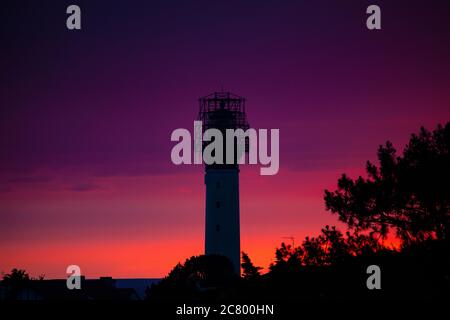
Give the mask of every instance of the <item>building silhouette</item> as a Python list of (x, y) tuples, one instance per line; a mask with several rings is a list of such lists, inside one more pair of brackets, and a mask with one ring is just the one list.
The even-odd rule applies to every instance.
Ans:
[[(233, 264), (236, 273), (240, 275), (240, 218), (239, 195), (239, 175), (237, 139), (233, 138), (234, 152), (233, 163), (226, 163), (226, 129), (241, 129), (245, 131), (249, 128), (245, 111), (245, 99), (229, 92), (216, 92), (199, 99), (200, 107), (199, 118), (202, 122), (203, 131), (210, 129), (220, 130), (223, 138), (223, 163), (205, 164), (206, 206), (205, 233), (205, 255), (218, 254), (228, 257)], [(203, 141), (203, 150), (211, 141)], [(247, 151), (247, 145), (243, 151)]]

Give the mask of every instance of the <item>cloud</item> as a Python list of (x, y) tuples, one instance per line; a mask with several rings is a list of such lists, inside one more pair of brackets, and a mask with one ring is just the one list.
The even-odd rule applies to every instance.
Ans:
[(35, 175), (31, 176), (21, 176), (9, 179), (9, 182), (14, 183), (44, 183), (52, 181), (53, 179), (52, 177), (43, 175)]
[(81, 184), (76, 184), (71, 186), (70, 189), (71, 191), (80, 192), (84, 192), (96, 190), (100, 189), (100, 186), (96, 185), (92, 183), (79, 183)]

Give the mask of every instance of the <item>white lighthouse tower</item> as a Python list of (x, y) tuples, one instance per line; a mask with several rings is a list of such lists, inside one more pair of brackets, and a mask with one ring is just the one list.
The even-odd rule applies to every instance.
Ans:
[[(223, 148), (223, 153), (224, 164), (217, 164), (205, 165), (206, 205), (205, 234), (205, 255), (218, 254), (228, 257), (231, 261), (237, 274), (240, 275), (240, 218), (239, 195), (239, 168), (237, 162), (237, 147), (234, 154), (235, 160), (233, 164), (226, 164), (226, 140), (225, 129), (242, 129), (246, 131), (249, 127), (245, 112), (245, 99), (228, 92), (217, 92), (199, 99), (200, 105), (199, 118), (202, 122), (203, 130), (214, 128), (221, 131), (224, 139)], [(204, 142), (204, 146), (210, 142)]]

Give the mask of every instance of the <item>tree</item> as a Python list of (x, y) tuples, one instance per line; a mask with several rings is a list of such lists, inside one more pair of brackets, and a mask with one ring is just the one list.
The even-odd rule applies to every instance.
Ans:
[(296, 271), (301, 265), (301, 258), (303, 254), (303, 251), (301, 247), (293, 247), (282, 242), (281, 247), (276, 249), (275, 256), (275, 262), (270, 264), (269, 268), (271, 272), (285, 273), (286, 272)]
[(4, 274), (3, 279), (5, 285), (13, 285), (18, 283), (22, 283), (30, 280), (30, 278), (28, 274), (25, 270), (13, 268), (9, 274)]
[(186, 260), (184, 264), (179, 263), (171, 270), (169, 274), (158, 283), (153, 285), (147, 292), (148, 299), (196, 299), (205, 296), (213, 296), (215, 292), (221, 292), (232, 285), (238, 278), (234, 271), (234, 268), (231, 262), (227, 257), (219, 255), (202, 255), (198, 256), (194, 256)]
[(347, 231), (345, 235), (334, 226), (326, 226), (321, 229), (321, 233), (315, 237), (311, 237), (307, 236), (299, 247), (294, 248), (289, 245), (282, 243), (280, 248), (276, 248), (275, 261), (270, 267), (270, 271), (279, 271), (283, 272), (290, 271), (296, 271), (303, 267), (312, 267), (336, 265), (344, 262), (349, 258), (367, 253), (374, 253), (385, 249), (378, 241), (369, 235), (362, 235), (357, 232), (351, 233)]
[(399, 238), (403, 240), (405, 244), (430, 239), (448, 239), (450, 231), (450, 122), (444, 126), (439, 125), (432, 133), (422, 127), (419, 133), (412, 135), (401, 156), (396, 156), (396, 151), (391, 142), (387, 141), (385, 145), (378, 148), (378, 166), (368, 161), (366, 167), (368, 178), (359, 177), (354, 180), (343, 174), (338, 181), (338, 188), (334, 191), (325, 190), (325, 199), (326, 208), (339, 216), (339, 220), (343, 221), (355, 232), (369, 232), (371, 237), (386, 237), (390, 230), (394, 230)]
[(15, 300), (17, 298), (17, 294), (28, 285), (31, 279), (27, 272), (25, 270), (13, 268), (9, 274), (3, 274), (3, 284), (7, 289), (7, 299)]
[(330, 227), (328, 225), (321, 229), (321, 233), (319, 236), (310, 238), (306, 237), (302, 244), (303, 251), (302, 264), (308, 266), (321, 266), (335, 264), (340, 262), (346, 257), (350, 255), (349, 249), (346, 240), (341, 232), (334, 226)]
[(257, 280), (260, 276), (260, 271), (262, 268), (258, 266), (254, 266), (251, 260), (248, 255), (244, 252), (242, 252), (242, 261), (241, 266), (243, 270), (243, 272), (242, 277), (247, 280)]

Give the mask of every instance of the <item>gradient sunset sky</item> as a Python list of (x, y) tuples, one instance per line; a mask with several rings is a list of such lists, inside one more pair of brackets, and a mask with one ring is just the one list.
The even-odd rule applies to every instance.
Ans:
[[(203, 252), (205, 191), (202, 166), (174, 166), (170, 159), (170, 133), (177, 128), (192, 128), (198, 109), (198, 98), (223, 88), (247, 98), (247, 114), (252, 128), (280, 128), (280, 172), (274, 176), (259, 176), (259, 166), (241, 167), (241, 246), (259, 266), (267, 267), (273, 258), (275, 248), (288, 236), (294, 236), (298, 244), (307, 235), (316, 235), (325, 224), (339, 224), (336, 217), (324, 210), (323, 189), (334, 189), (340, 175), (345, 172), (352, 176), (363, 174), (366, 160), (375, 160), (377, 147), (389, 138), (400, 151), (413, 133), (423, 125), (429, 129), (450, 120), (450, 2), (446, 0), (418, 1), (219, 1), (211, 0), (159, 1), (12, 1), (1, 5), (0, 99), (0, 271), (8, 272), (13, 267), (24, 268), (34, 276), (45, 274), (47, 278), (63, 278), (68, 264), (78, 264), (86, 277), (162, 277), (178, 262)], [(368, 31), (365, 26), (367, 5), (376, 3), (382, 8), (382, 31)], [(66, 30), (66, 6), (77, 3), (82, 9), (82, 31)]]

